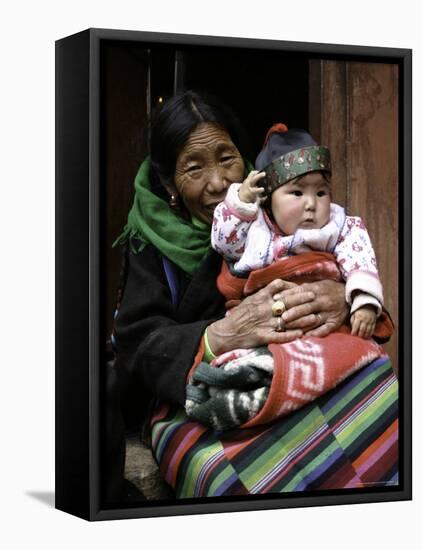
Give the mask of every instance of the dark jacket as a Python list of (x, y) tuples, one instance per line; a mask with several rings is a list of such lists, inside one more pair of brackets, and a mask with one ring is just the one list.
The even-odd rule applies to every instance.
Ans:
[(209, 253), (193, 276), (190, 277), (175, 265), (171, 264), (173, 276), (177, 281), (177, 303), (173, 304), (172, 297), (161, 254), (152, 245), (148, 245), (138, 254), (128, 252), (127, 279), (115, 323), (114, 333), (117, 351), (116, 367), (126, 378), (126, 382), (130, 388), (130, 396), (139, 395), (139, 399), (146, 399), (147, 395), (184, 406), (186, 378), (191, 367), (205, 329), (211, 322), (224, 316), (224, 299), (216, 288), (216, 279), (221, 267), (221, 258), (213, 250)]

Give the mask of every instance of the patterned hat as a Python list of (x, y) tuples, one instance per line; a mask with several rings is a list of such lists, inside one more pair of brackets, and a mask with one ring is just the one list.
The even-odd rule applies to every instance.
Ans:
[(331, 173), (330, 153), (328, 148), (317, 145), (310, 134), (300, 129), (294, 129), (288, 130), (287, 126), (281, 123), (277, 123), (272, 126), (268, 132), (262, 150), (256, 160), (255, 166), (257, 170), (266, 172), (266, 177), (260, 182), (265, 189), (268, 196), (280, 186), (297, 177), (313, 171), (325, 171), (330, 177)]

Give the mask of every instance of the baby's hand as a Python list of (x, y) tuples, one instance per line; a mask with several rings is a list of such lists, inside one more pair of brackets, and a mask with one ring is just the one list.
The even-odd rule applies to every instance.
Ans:
[(240, 187), (238, 192), (239, 198), (242, 202), (250, 203), (254, 203), (256, 201), (257, 197), (261, 197), (266, 190), (262, 187), (257, 187), (257, 182), (265, 177), (265, 172), (259, 172), (255, 170), (252, 170), (243, 182)]
[(352, 314), (351, 319), (351, 326), (352, 330), (351, 334), (367, 339), (371, 338), (375, 329), (377, 316), (375, 308), (371, 305), (367, 305), (362, 307), (358, 309)]

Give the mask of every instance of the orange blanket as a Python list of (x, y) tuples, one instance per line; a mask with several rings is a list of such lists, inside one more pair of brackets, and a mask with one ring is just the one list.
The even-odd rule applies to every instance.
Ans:
[[(324, 252), (311, 252), (289, 257), (261, 269), (251, 272), (247, 278), (237, 277), (231, 274), (227, 264), (223, 261), (223, 267), (217, 279), (217, 287), (226, 298), (226, 306), (228, 310), (238, 304), (242, 299), (264, 287), (276, 278), (299, 284), (324, 280), (342, 281), (341, 273), (332, 254)], [(373, 338), (380, 343), (388, 341), (394, 330), (393, 322), (385, 309), (378, 318)], [(344, 333), (350, 334), (350, 326), (348, 322), (338, 330)]]
[[(270, 422), (310, 402), (333, 388), (350, 375), (385, 353), (375, 340), (365, 340), (350, 334), (350, 326), (348, 322), (337, 331), (324, 338), (305, 337), (286, 344), (270, 344), (269, 348), (274, 358), (274, 367), (272, 383), (267, 400), (257, 415), (242, 426), (249, 427)], [(232, 275), (225, 263), (217, 281), (218, 288), (225, 296), (229, 307), (236, 305), (246, 296), (260, 289), (276, 278), (287, 280), (300, 284), (313, 281), (330, 279), (340, 281), (341, 275), (332, 255), (324, 252), (312, 252), (291, 257), (251, 273), (248, 278), (239, 278)], [(374, 337), (379, 342), (387, 341), (393, 331), (393, 324), (387, 313), (383, 312), (378, 320)]]

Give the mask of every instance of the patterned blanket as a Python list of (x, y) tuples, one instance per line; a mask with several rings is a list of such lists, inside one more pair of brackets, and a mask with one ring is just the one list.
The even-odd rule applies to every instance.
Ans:
[[(210, 365), (202, 362), (192, 371), (187, 386), (186, 411), (189, 417), (217, 430), (225, 430), (240, 426), (246, 428), (271, 422), (304, 406), (335, 387), (352, 374), (384, 354), (382, 348), (373, 340), (365, 340), (351, 335), (349, 325), (345, 326), (325, 338), (305, 337), (286, 344), (271, 344), (267, 347), (250, 350), (234, 350), (217, 357)], [(238, 303), (245, 293), (249, 294), (264, 286), (276, 277), (301, 283), (308, 280), (339, 279), (339, 271), (331, 255), (326, 253), (310, 253), (296, 256), (254, 272), (246, 279), (235, 278), (226, 267), (219, 276), (218, 284), (231, 305)], [(384, 312), (378, 320), (375, 336), (380, 342), (388, 339), (393, 329), (390, 317)]]

